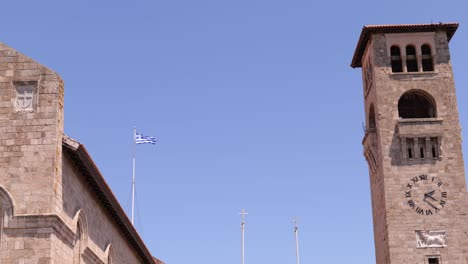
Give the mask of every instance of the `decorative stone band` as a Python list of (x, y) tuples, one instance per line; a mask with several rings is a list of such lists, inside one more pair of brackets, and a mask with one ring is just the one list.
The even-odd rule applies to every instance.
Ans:
[(416, 247), (419, 248), (434, 248), (447, 247), (446, 240), (447, 234), (446, 236), (446, 231), (442, 230), (438, 231), (429, 231), (417, 230), (415, 231), (416, 235)]
[[(52, 234), (71, 247), (75, 246), (74, 245), (75, 232), (58, 216), (53, 214), (46, 214), (42, 215), (20, 215), (9, 217), (3, 231), (6, 235), (10, 237), (23, 236), (31, 234), (39, 234), (45, 238), (50, 238)], [(100, 258), (92, 248), (86, 247), (83, 253), (83, 258), (89, 261), (86, 263), (104, 264), (105, 255), (103, 251)], [(97, 246), (92, 247), (96, 248)]]

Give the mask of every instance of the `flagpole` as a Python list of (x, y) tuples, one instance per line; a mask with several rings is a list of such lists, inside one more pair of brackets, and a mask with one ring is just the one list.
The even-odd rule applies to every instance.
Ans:
[(132, 173), (132, 199), (131, 216), (131, 220), (132, 226), (134, 223), (134, 206), (135, 188), (135, 161), (136, 143), (136, 127), (134, 127), (133, 134), (133, 168)]
[(299, 257), (299, 252), (298, 235), (298, 229), (297, 220), (298, 219), (294, 218), (294, 230), (296, 246), (296, 264), (300, 264)]
[(247, 214), (243, 208), (241, 213), (238, 213), (242, 216), (241, 225), (241, 238), (242, 236), (241, 243), (241, 264), (244, 264), (244, 233), (245, 227), (244, 229), (245, 223), (245, 215), (249, 214), (248, 213)]

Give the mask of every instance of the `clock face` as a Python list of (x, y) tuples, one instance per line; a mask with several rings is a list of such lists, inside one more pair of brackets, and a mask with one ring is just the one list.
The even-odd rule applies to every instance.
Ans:
[(416, 176), (410, 179), (405, 188), (404, 194), (406, 199), (406, 205), (416, 213), (420, 215), (427, 215), (425, 216), (433, 215), (440, 212), (446, 205), (446, 200), (448, 195), (446, 191), (443, 190), (444, 185), (442, 181), (436, 177), (430, 177), (424, 174), (422, 175)]

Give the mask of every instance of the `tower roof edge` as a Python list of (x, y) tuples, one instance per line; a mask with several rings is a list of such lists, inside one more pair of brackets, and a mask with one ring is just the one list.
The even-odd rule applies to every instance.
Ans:
[(361, 67), (361, 60), (364, 53), (366, 47), (371, 35), (377, 33), (406, 33), (425, 32), (446, 31), (448, 41), (450, 41), (453, 36), (459, 25), (458, 23), (441, 23), (421, 24), (397, 24), (375, 25), (368, 25), (364, 26), (361, 32), (354, 54), (351, 64), (351, 68), (356, 68)]

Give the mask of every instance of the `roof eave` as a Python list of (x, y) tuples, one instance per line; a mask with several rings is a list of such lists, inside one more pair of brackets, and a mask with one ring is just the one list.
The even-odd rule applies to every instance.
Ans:
[(126, 214), (102, 175), (89, 154), (83, 144), (64, 135), (63, 142), (63, 146), (68, 154), (69, 153), (76, 164), (83, 173), (83, 177), (85, 177), (85, 181), (91, 185), (103, 207), (108, 211), (111, 217), (115, 220), (117, 225), (121, 228), (124, 234), (130, 242), (137, 250), (140, 256), (148, 261), (147, 263), (154, 263), (154, 259), (136, 230), (128, 218)]
[(458, 23), (435, 23), (433, 24), (411, 24), (389, 25), (370, 25), (364, 26), (361, 32), (353, 57), (351, 64), (351, 67), (354, 68), (362, 67), (361, 61), (366, 47), (371, 35), (377, 33), (395, 33), (418, 32), (426, 32), (445, 31), (447, 35), (447, 40), (450, 41), (453, 36), (459, 25)]

